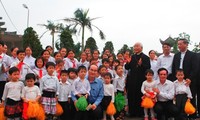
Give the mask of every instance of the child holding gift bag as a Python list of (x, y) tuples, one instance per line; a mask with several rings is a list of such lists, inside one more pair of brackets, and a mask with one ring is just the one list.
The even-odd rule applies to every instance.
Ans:
[[(23, 104), (23, 112), (22, 116), (24, 120), (28, 120), (30, 118), (34, 118), (37, 116), (27, 116), (27, 112), (31, 112), (29, 111), (27, 111), (29, 102), (36, 102), (34, 103), (38, 102), (41, 96), (41, 94), (40, 90), (38, 86), (34, 85), (36, 78), (36, 76), (32, 73), (28, 73), (25, 77), (26, 87), (23, 88), (22, 93), (22, 99), (24, 103)], [(38, 111), (40, 110), (36, 110), (34, 111)]]
[[(104, 99), (103, 97), (102, 102), (101, 104), (104, 112), (103, 113), (103, 120), (106, 120), (106, 114), (107, 114), (109, 115), (111, 120), (114, 120), (113, 114), (114, 115), (116, 111), (114, 105), (114, 98), (115, 100), (114, 95), (114, 87), (112, 83), (111, 85), (111, 81), (112, 77), (111, 73), (107, 72), (108, 73), (105, 73), (103, 78), (104, 80), (104, 85), (103, 83), (104, 87)], [(111, 107), (107, 107), (111, 104), (112, 104), (114, 108), (112, 108), (109, 110), (107, 109)]]
[(146, 77), (146, 79), (143, 83), (141, 89), (141, 91), (143, 94), (141, 106), (144, 107), (144, 120), (148, 120), (148, 109), (150, 109), (151, 116), (151, 120), (156, 120), (154, 111), (153, 110), (153, 106), (155, 101), (156, 93), (153, 92), (153, 89), (156, 88), (156, 82), (157, 81), (153, 80), (153, 76), (154, 74), (153, 70), (149, 69), (147, 69), (145, 73)]
[(184, 78), (184, 71), (181, 69), (180, 69), (176, 71), (176, 76), (177, 80), (175, 82), (174, 80), (175, 93), (175, 97), (176, 105), (178, 108), (180, 112), (180, 114), (178, 118), (176, 119), (185, 120), (187, 119), (187, 115), (184, 110), (186, 102), (190, 100), (191, 98), (192, 100), (192, 95), (190, 89), (188, 85), (186, 85), (186, 80)]

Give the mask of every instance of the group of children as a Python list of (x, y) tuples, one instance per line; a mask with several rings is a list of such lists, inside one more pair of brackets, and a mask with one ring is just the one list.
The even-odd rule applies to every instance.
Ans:
[[(5, 116), (9, 119), (20, 119), (22, 116), (24, 120), (29, 119), (26, 114), (29, 101), (41, 103), (45, 112), (46, 118), (49, 120), (54, 119), (56, 112), (56, 107), (57, 101), (61, 105), (63, 110), (63, 114), (59, 118), (62, 120), (70, 119), (69, 120), (75, 119), (76, 120), (84, 119), (87, 120), (87, 111), (82, 111), (77, 109), (76, 104), (77, 100), (82, 97), (85, 97), (86, 101), (90, 93), (90, 82), (86, 79), (87, 69), (85, 66), (79, 66), (77, 70), (72, 68), (65, 70), (60, 70), (60, 80), (54, 75), (55, 71), (55, 64), (52, 62), (47, 62), (45, 66), (47, 74), (40, 78), (40, 82), (35, 81), (37, 79), (34, 73), (27, 73), (24, 78), (26, 86), (24, 88), (24, 83), (20, 79), (20, 72), (19, 68), (15, 67), (10, 68), (9, 73), (10, 81), (6, 83), (2, 99), (1, 107), (5, 105)], [(119, 65), (116, 68), (116, 74), (119, 77), (115, 79), (117, 80), (112, 79), (112, 75), (108, 72), (102, 73), (102, 78), (104, 85), (104, 93), (105, 97), (102, 101), (103, 111), (104, 109), (104, 115), (103, 119), (106, 120), (106, 110), (110, 102), (114, 103), (115, 99), (114, 97), (116, 92), (124, 93), (125, 83), (125, 78), (123, 75), (123, 67)], [(110, 119), (114, 120), (114, 116), (112, 114)], [(114, 85), (110, 84), (112, 80)], [(34, 85), (38, 82), (39, 84)], [(98, 70), (101, 71), (101, 69)], [(40, 60), (35, 60), (38, 61)], [(104, 67), (99, 67), (102, 68)]]
[[(75, 54), (73, 50), (69, 50), (66, 59), (62, 56), (66, 56), (66, 52), (54, 52), (54, 59), (50, 55), (50, 50), (44, 50), (41, 55), (42, 56), (35, 59), (35, 66), (33, 67), (24, 62), (25, 54), (25, 50), (17, 50), (13, 49), (16, 53), (17, 60), (10, 63), (9, 76), (9, 82), (6, 83), (3, 94), (1, 106), (5, 106), (5, 115), (9, 119), (20, 119), (22, 116), (24, 120), (29, 119), (26, 114), (29, 101), (41, 103), (45, 112), (46, 118), (49, 120), (54, 119), (56, 112), (56, 106), (58, 103), (62, 106), (63, 114), (58, 119), (65, 120), (74, 120), (72, 119), (78, 120), (83, 119), (87, 120), (87, 111), (83, 111), (78, 109), (77, 105), (79, 98), (83, 98), (87, 101), (91, 89), (89, 81), (86, 78), (89, 65), (94, 64), (98, 66), (98, 73), (96, 77), (103, 80), (104, 86), (104, 97), (102, 101), (101, 105), (104, 111), (103, 114), (103, 120), (107, 119), (106, 111), (110, 103), (116, 104), (116, 98), (120, 93), (123, 97), (123, 100), (125, 100), (126, 94), (126, 77), (128, 72), (124, 68), (124, 64), (126, 63), (126, 59), (123, 59), (123, 54), (119, 53), (116, 60), (113, 60), (113, 56), (108, 58), (108, 55), (102, 55), (102, 60), (98, 60), (99, 54), (98, 50), (94, 51), (91, 59), (89, 60), (89, 55), (86, 51), (81, 53), (80, 62), (75, 58)], [(182, 110), (182, 113), (184, 113), (183, 109), (183, 105), (187, 100), (192, 98), (189, 86), (185, 85), (184, 75), (182, 69), (177, 72), (177, 81), (174, 82), (176, 103), (178, 107)], [(146, 80), (141, 87), (141, 92), (145, 95), (141, 98), (149, 97), (156, 103), (156, 94), (153, 90), (156, 86), (156, 81), (152, 79), (154, 74), (152, 70), (146, 70)], [(126, 103), (124, 103), (121, 109), (117, 110), (116, 114), (110, 115), (110, 120), (123, 120), (127, 109)], [(147, 108), (144, 108), (144, 119), (147, 120), (148, 118), (148, 112)], [(150, 110), (152, 120), (156, 120), (155, 114), (152, 108)], [(187, 94), (186, 96), (179, 98), (180, 94)], [(34, 64), (32, 59), (30, 64)], [(87, 108), (89, 111), (89, 104)], [(25, 83), (26, 87), (23, 87)], [(127, 51), (129, 55), (131, 54)]]

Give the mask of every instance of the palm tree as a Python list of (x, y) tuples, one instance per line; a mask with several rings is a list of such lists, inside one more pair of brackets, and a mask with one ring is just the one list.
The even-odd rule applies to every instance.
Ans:
[(74, 18), (65, 18), (64, 20), (68, 22), (73, 22), (74, 28), (77, 28), (75, 27), (80, 26), (79, 31), (79, 33), (82, 29), (82, 51), (84, 50), (84, 39), (85, 27), (89, 29), (91, 33), (93, 31), (92, 27), (95, 27), (98, 31), (99, 29), (99, 34), (101, 39), (105, 39), (105, 36), (103, 32), (96, 26), (91, 23), (94, 20), (99, 18), (100, 17), (92, 18), (88, 17), (88, 15), (89, 9), (85, 11), (82, 9), (77, 9), (74, 13)]
[(60, 24), (54, 24), (51, 20), (50, 22), (48, 19), (47, 24), (39, 24), (37, 25), (43, 26), (47, 29), (40, 37), (39, 39), (41, 39), (42, 36), (49, 31), (50, 31), (50, 33), (52, 36), (52, 47), (54, 52), (54, 41), (55, 33), (59, 32)]

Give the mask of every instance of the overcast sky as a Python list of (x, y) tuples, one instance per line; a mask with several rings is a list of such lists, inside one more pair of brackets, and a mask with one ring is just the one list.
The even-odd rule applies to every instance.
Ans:
[[(97, 45), (101, 51), (107, 41), (112, 41), (116, 52), (125, 44), (132, 47), (134, 43), (140, 41), (144, 46), (144, 51), (146, 54), (149, 50), (153, 49), (159, 52), (162, 52), (161, 45), (158, 39), (165, 39), (170, 36), (173, 37), (177, 37), (180, 33), (185, 32), (191, 36), (191, 40), (194, 43), (189, 47), (191, 50), (194, 44), (200, 42), (200, 0), (1, 0), (3, 3), (9, 15), (17, 29), (19, 34), (23, 34), (23, 32), (27, 26), (27, 9), (23, 8), (22, 4), (26, 4), (30, 11), (30, 17), (29, 26), (33, 27), (39, 36), (46, 30), (44, 27), (38, 26), (38, 24), (46, 24), (48, 20), (54, 21), (68, 17), (73, 17), (74, 11), (78, 8), (89, 9), (89, 15), (91, 18), (98, 17), (102, 17), (92, 22), (92, 23), (100, 28), (106, 35), (106, 41), (101, 41), (98, 35), (98, 31), (94, 29), (92, 36), (96, 39)], [(7, 27), (8, 31), (16, 31), (9, 20), (4, 11), (2, 5), (0, 5), (0, 15), (6, 23), (3, 27)], [(41, 42), (44, 48), (47, 45), (51, 45), (51, 37), (49, 32), (41, 38)], [(77, 37), (73, 37), (75, 42), (81, 41), (81, 37), (79, 36)], [(86, 39), (92, 35), (88, 33), (85, 36)]]

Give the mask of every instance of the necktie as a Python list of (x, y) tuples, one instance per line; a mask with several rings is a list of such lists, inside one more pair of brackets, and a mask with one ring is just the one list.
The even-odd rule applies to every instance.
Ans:
[(21, 72), (22, 69), (23, 63), (24, 65), (23, 61), (22, 61), (18, 63), (17, 67)]
[(57, 71), (57, 77), (60, 81), (60, 71), (61, 70)]
[(72, 68), (75, 68), (76, 67), (75, 62), (75, 60), (71, 60), (72, 64), (73, 64)]
[(43, 74), (42, 72), (43, 72), (41, 68), (39, 71), (39, 78), (42, 78)]
[(0, 60), (1, 59), (4, 57), (0, 56)]

